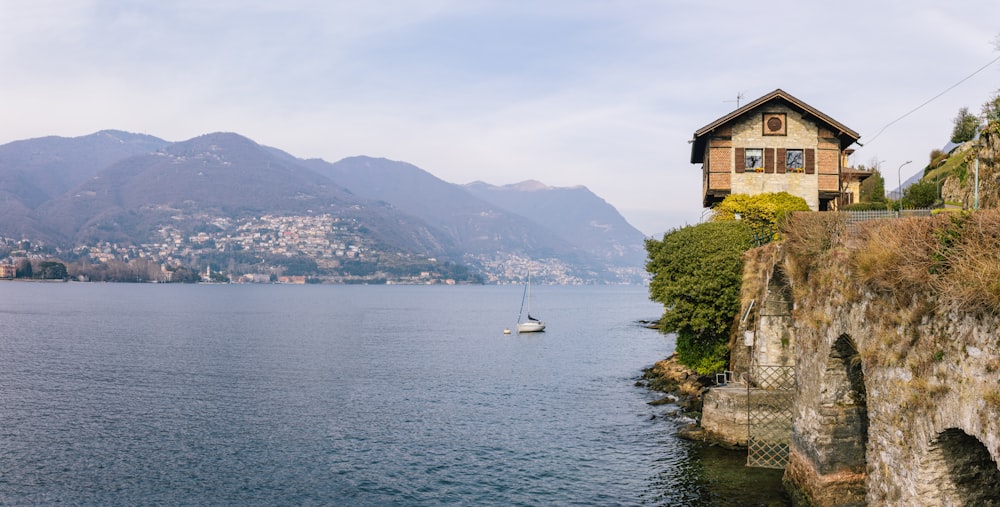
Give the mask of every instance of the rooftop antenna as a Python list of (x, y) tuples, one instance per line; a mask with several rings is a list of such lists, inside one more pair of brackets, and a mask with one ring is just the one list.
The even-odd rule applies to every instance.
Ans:
[[(745, 97), (744, 96), (742, 92), (738, 92), (736, 98), (735, 103), (736, 101), (737, 107), (735, 108), (739, 109), (741, 100)], [(729, 103), (735, 101), (731, 100), (725, 100), (727, 101), (722, 101), (725, 102)]]

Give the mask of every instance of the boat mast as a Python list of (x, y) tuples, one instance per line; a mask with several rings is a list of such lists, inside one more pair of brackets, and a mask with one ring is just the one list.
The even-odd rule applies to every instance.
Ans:
[(527, 277), (526, 292), (526, 302), (527, 316), (529, 320), (531, 320), (530, 309), (531, 298), (530, 291), (531, 284), (530, 281), (530, 269)]
[(522, 294), (522, 300), (518, 318), (517, 322), (520, 323), (521, 322), (521, 318), (524, 312), (525, 305), (525, 301), (528, 300), (528, 312), (530, 317), (530, 272), (529, 270), (528, 275), (527, 283)]

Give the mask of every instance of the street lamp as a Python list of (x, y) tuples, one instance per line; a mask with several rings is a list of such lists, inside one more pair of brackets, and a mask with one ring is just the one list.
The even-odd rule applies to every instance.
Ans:
[(912, 160), (908, 160), (899, 166), (897, 170), (898, 188), (899, 210), (902, 211), (902, 203), (903, 191), (901, 183), (901, 168), (906, 165), (912, 162)]

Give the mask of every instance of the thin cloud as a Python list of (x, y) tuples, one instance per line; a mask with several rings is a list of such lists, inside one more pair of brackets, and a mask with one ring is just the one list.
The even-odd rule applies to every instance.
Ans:
[[(721, 2), (637, 0), (626, 5), (609, 1), (506, 2), (481, 0), (347, 2), (242, 0), (150, 2), (0, 0), (0, 63), (6, 70), (0, 85), (3, 142), (50, 134), (74, 136), (115, 127), (179, 141), (212, 131), (234, 131), (300, 156), (333, 160), (360, 154), (406, 160), (456, 184), (482, 179), (499, 185), (532, 178), (556, 186), (584, 185), (617, 207), (634, 225), (651, 234), (700, 220), (700, 170), (689, 163), (691, 132), (734, 109), (737, 93), (747, 101), (781, 87), (866, 136), (993, 58), (1000, 5), (963, 1), (945, 6), (929, 1), (874, 3), (851, 0), (834, 7), (782, 0), (764, 9), (748, 2)], [(996, 69), (989, 69), (858, 149), (855, 163), (884, 159), (887, 171), (906, 160), (920, 161), (945, 143), (958, 107), (976, 110), (1000, 85)]]

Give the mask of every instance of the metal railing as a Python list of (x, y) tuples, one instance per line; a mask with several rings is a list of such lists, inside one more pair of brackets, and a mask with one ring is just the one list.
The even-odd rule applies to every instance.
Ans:
[(848, 214), (848, 223), (853, 223), (870, 220), (887, 219), (910, 217), (918, 217), (931, 216), (933, 210), (929, 209), (906, 209), (902, 210), (875, 210), (853, 211), (846, 211)]

